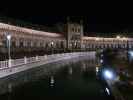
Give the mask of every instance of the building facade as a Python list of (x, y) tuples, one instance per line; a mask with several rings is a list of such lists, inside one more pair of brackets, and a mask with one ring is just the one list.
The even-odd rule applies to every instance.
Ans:
[(13, 49), (14, 47), (16, 51), (22, 49), (28, 50), (31, 49), (31, 50), (35, 49), (39, 49), (46, 48), (44, 49), (54, 48), (56, 47), (60, 49), (63, 44), (63, 46), (66, 45), (62, 43), (65, 43), (65, 39), (62, 35), (55, 33), (46, 32), (38, 31), (30, 29), (19, 27), (14, 26), (2, 23), (0, 23), (0, 45), (1, 49), (0, 50), (2, 50), (7, 47), (7, 35), (11, 35), (11, 46)]
[(47, 51), (58, 50), (56, 51), (63, 50), (94, 50), (98, 49), (115, 48), (119, 48), (124, 49), (128, 47), (130, 49), (132, 49), (133, 47), (133, 38), (120, 37), (112, 38), (91, 37), (87, 37), (82, 34), (84, 34), (83, 29), (83, 25), (81, 20), (80, 23), (73, 23), (68, 21), (66, 25), (65, 26), (65, 34), (53, 33), (49, 32), (39, 31), (22, 27), (19, 27), (12, 25), (1, 23), (0, 24), (0, 52), (3, 53), (7, 53), (8, 44), (7, 43), (7, 35), (11, 34), (11, 52), (18, 52), (22, 51), (27, 52), (38, 51), (42, 50), (43, 51)]
[(66, 47), (70, 48), (79, 49), (81, 48), (81, 44), (83, 35), (83, 25), (81, 21), (80, 24), (76, 23), (69, 23), (68, 21), (67, 26), (67, 40), (66, 38), (68, 46)]

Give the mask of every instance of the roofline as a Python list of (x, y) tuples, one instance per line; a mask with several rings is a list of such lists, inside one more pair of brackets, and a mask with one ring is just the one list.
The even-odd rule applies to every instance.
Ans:
[(3, 23), (0, 22), (0, 28), (3, 29), (13, 30), (16, 31), (23, 32), (31, 34), (42, 35), (53, 37), (62, 37), (62, 35), (58, 33), (56, 33), (41, 31), (32, 29), (23, 27), (12, 25), (7, 24)]

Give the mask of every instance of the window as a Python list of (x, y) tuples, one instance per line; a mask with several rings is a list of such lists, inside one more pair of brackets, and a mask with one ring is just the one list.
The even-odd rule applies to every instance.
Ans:
[(78, 32), (80, 32), (80, 28), (78, 28)]
[(77, 28), (75, 28), (75, 32), (77, 32)]
[(43, 43), (41, 41), (40, 43), (40, 47), (43, 47)]
[(20, 47), (24, 47), (24, 44), (22, 40), (20, 43)]
[(14, 41), (12, 41), (11, 45), (12, 47), (16, 47), (16, 42)]
[(37, 47), (37, 43), (35, 41), (34, 43), (34, 47)]
[(29, 40), (27, 43), (27, 47), (31, 47), (31, 42)]
[(8, 47), (6, 46), (8, 45), (6, 40), (3, 40), (2, 43), (4, 47)]
[(72, 32), (74, 32), (74, 28), (72, 26)]
[(49, 48), (49, 44), (47, 43), (46, 42), (45, 48)]

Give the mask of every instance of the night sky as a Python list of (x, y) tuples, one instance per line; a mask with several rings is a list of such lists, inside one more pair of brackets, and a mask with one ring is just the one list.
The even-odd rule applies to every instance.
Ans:
[[(125, 17), (123, 13), (122, 13), (123, 15), (116, 13), (118, 12), (113, 13), (109, 11), (108, 12), (99, 10), (92, 11), (92, 9), (88, 10), (86, 10), (84, 14), (80, 13), (76, 13), (79, 11), (74, 11), (77, 12), (72, 15), (68, 13), (67, 13), (64, 15), (65, 10), (63, 13), (59, 13), (62, 11), (58, 9), (52, 9), (52, 10), (48, 8), (47, 9), (42, 7), (41, 8), (37, 8), (34, 6), (29, 7), (23, 6), (23, 7), (18, 5), (17, 7), (2, 7), (0, 11), (0, 15), (5, 16), (16, 19), (22, 20), (26, 22), (30, 22), (30, 23), (43, 25), (50, 26), (60, 22), (63, 22), (63, 24), (66, 20), (67, 16), (70, 16), (73, 21), (78, 21), (81, 19), (83, 20), (85, 28), (84, 28), (86, 33), (89, 32), (125, 32), (133, 32), (133, 22), (132, 24), (133, 18), (129, 15)], [(48, 13), (49, 12), (51, 13)]]

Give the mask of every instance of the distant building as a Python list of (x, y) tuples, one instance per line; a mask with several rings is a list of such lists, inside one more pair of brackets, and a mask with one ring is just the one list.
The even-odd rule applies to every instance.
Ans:
[(54, 50), (58, 51), (63, 50), (61, 51), (68, 50), (94, 50), (98, 49), (115, 48), (119, 48), (124, 49), (128, 47), (130, 49), (132, 49), (133, 47), (133, 39), (131, 38), (124, 37), (120, 36), (119, 38), (114, 37), (116, 38), (94, 37), (90, 37), (84, 36), (83, 22), (81, 20), (79, 23), (75, 22), (72, 22), (68, 20), (66, 24), (59, 24), (55, 26), (57, 27), (53, 29), (57, 30), (59, 31), (54, 32), (44, 31), (36, 30), (28, 28), (20, 27), (3, 23), (0, 23), (0, 53), (7, 53), (7, 41), (6, 34), (10, 34), (11, 36), (11, 52), (15, 54), (16, 53), (18, 52), (20, 54), (19, 52), (30, 52), (34, 51), (39, 52), (41, 49), (42, 53), (44, 51), (50, 51)]

